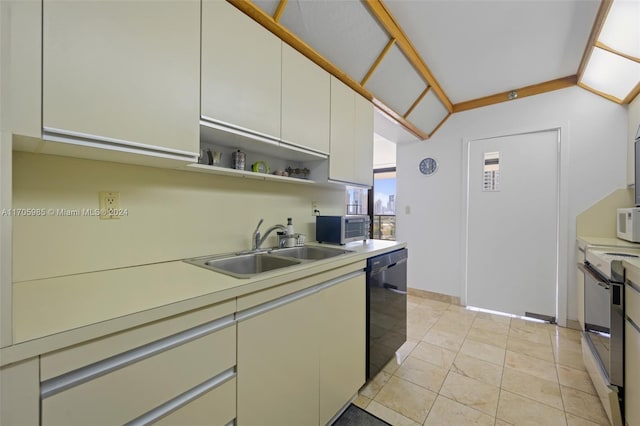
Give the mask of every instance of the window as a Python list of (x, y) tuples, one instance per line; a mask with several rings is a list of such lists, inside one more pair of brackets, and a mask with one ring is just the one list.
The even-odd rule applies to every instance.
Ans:
[(359, 214), (364, 215), (368, 214), (368, 190), (363, 188), (355, 187), (351, 187), (347, 186), (346, 195), (346, 214), (351, 215)]
[(371, 198), (372, 238), (387, 240), (396, 240), (396, 168), (389, 168), (387, 169), (378, 169), (374, 170), (374, 183)]

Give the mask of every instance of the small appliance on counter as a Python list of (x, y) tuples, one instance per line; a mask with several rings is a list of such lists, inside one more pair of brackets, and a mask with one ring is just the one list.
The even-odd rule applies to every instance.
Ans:
[(621, 208), (617, 209), (617, 237), (624, 240), (632, 242), (640, 242), (640, 207), (634, 207), (630, 208)]
[(362, 240), (363, 241), (367, 240), (369, 233), (369, 228), (370, 220), (368, 216), (364, 215), (348, 215), (344, 216), (316, 216), (316, 239), (318, 242), (344, 245), (349, 242)]

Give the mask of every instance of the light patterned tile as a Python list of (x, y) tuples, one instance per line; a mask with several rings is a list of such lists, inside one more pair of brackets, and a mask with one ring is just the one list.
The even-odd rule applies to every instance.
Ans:
[(547, 330), (541, 329), (522, 327), (513, 327), (513, 320), (511, 327), (509, 331), (509, 337), (513, 337), (532, 342), (536, 343), (547, 344), (551, 343), (551, 337)]
[(565, 409), (566, 412), (602, 425), (608, 425), (609, 421), (600, 400), (597, 396), (571, 388), (565, 386), (561, 386), (561, 390)]
[(510, 335), (507, 342), (507, 349), (511, 351), (528, 355), (540, 359), (551, 362), (555, 362), (554, 353), (550, 341), (546, 343), (536, 342), (532, 342), (528, 340), (521, 339)]
[(565, 426), (566, 422), (565, 415), (563, 411), (512, 393), (505, 390), (501, 390), (497, 413), (497, 418), (514, 425), (531, 426)]
[(485, 343), (505, 349), (507, 345), (507, 334), (493, 331), (481, 328), (471, 328), (467, 335), (467, 339), (471, 339), (480, 342)]
[(482, 328), (499, 332), (504, 333), (508, 332), (510, 326), (511, 318), (506, 316), (502, 316), (498, 315), (481, 312), (478, 312), (475, 319), (474, 323), (474, 327), (478, 328)]
[(427, 333), (422, 340), (428, 343), (430, 343), (450, 350), (456, 352), (460, 349), (465, 339), (465, 334), (457, 334), (436, 330), (432, 328)]
[(424, 424), (426, 426), (439, 426), (462, 425), (493, 426), (495, 421), (493, 417), (440, 395), (436, 400), (430, 411)]
[(358, 395), (354, 401), (353, 400), (353, 404), (365, 410), (367, 406), (368, 406), (371, 401), (372, 400), (362, 395)]
[(550, 381), (506, 367), (505, 366), (503, 374), (501, 388), (509, 391), (545, 404), (561, 410), (564, 409), (560, 388), (557, 382)]
[(440, 389), (444, 380), (447, 375), (448, 370), (434, 365), (430, 363), (414, 357), (410, 355), (394, 374), (396, 376), (404, 379), (418, 385), (437, 393)]
[(383, 371), (389, 374), (393, 374), (400, 367), (400, 363), (398, 362), (397, 357), (394, 357), (384, 366), (382, 371)]
[(537, 358), (511, 351), (507, 351), (505, 361), (505, 367), (509, 367), (540, 378), (554, 382), (558, 382), (557, 374), (555, 364), (547, 361), (541, 360)]
[(502, 367), (498, 365), (469, 356), (462, 354), (458, 354), (450, 370), (456, 373), (482, 382), (494, 386), (500, 386), (502, 373)]
[(450, 305), (450, 303), (443, 302), (431, 299), (423, 298), (419, 298), (419, 303), (424, 307), (428, 307), (431, 311), (436, 312), (442, 312), (447, 310)]
[(500, 390), (499, 388), (461, 375), (450, 371), (441, 389), (440, 394), (448, 398), (489, 415), (495, 416)]
[[(567, 418), (567, 422), (568, 426), (603, 426), (598, 424), (574, 415), (569, 413), (565, 413)], [(610, 425), (605, 425), (608, 426)]]
[(362, 388), (360, 389), (359, 394), (364, 396), (370, 399), (373, 399), (381, 389), (388, 381), (392, 376), (384, 371), (381, 371)]
[(452, 319), (452, 317), (456, 315), (449, 315), (443, 314), (443, 316), (433, 325), (432, 329), (456, 334), (466, 335), (468, 331), (471, 327), (471, 322), (466, 322), (461, 319)]
[(560, 364), (556, 365), (560, 384), (569, 387), (580, 390), (584, 392), (596, 395), (596, 391), (591, 380), (591, 379), (586, 371), (572, 368)]
[(586, 371), (582, 355), (581, 349), (577, 350), (573, 345), (565, 346), (567, 345), (563, 345), (556, 347), (554, 345), (554, 352), (555, 360), (556, 364), (567, 366), (576, 369)]
[(397, 426), (419, 426), (420, 424), (381, 404), (375, 401), (371, 401), (367, 408), (368, 412), (392, 425)]
[(555, 328), (549, 329), (551, 335), (553, 339), (557, 338), (558, 339), (564, 339), (570, 341), (577, 342), (575, 343), (580, 343), (581, 339), (581, 332), (578, 330), (557, 326)]
[(499, 365), (503, 365), (505, 357), (505, 350), (495, 346), (468, 339), (463, 344), (460, 350), (460, 353)]
[(428, 362), (436, 366), (447, 369), (452, 365), (457, 353), (439, 346), (435, 345), (423, 341), (419, 343), (412, 352), (412, 356)]
[(401, 364), (412, 352), (419, 342), (415, 340), (407, 340), (396, 352), (396, 363)]
[(394, 376), (386, 383), (373, 400), (419, 423), (423, 423), (426, 418), (427, 414), (436, 398), (437, 394), (413, 383)]

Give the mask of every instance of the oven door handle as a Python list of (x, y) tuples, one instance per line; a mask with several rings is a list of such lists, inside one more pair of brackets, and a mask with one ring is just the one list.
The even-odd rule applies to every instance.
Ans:
[(596, 282), (599, 286), (607, 290), (611, 289), (609, 283), (605, 280), (603, 280), (603, 277), (591, 268), (582, 263), (578, 263), (577, 266), (582, 272), (591, 276)]

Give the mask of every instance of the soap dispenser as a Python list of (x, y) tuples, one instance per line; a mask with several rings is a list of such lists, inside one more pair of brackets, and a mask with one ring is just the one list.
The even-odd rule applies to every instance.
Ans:
[(294, 229), (292, 221), (291, 217), (287, 218), (287, 235), (286, 246), (289, 247), (294, 247), (296, 244), (296, 239), (294, 233)]

